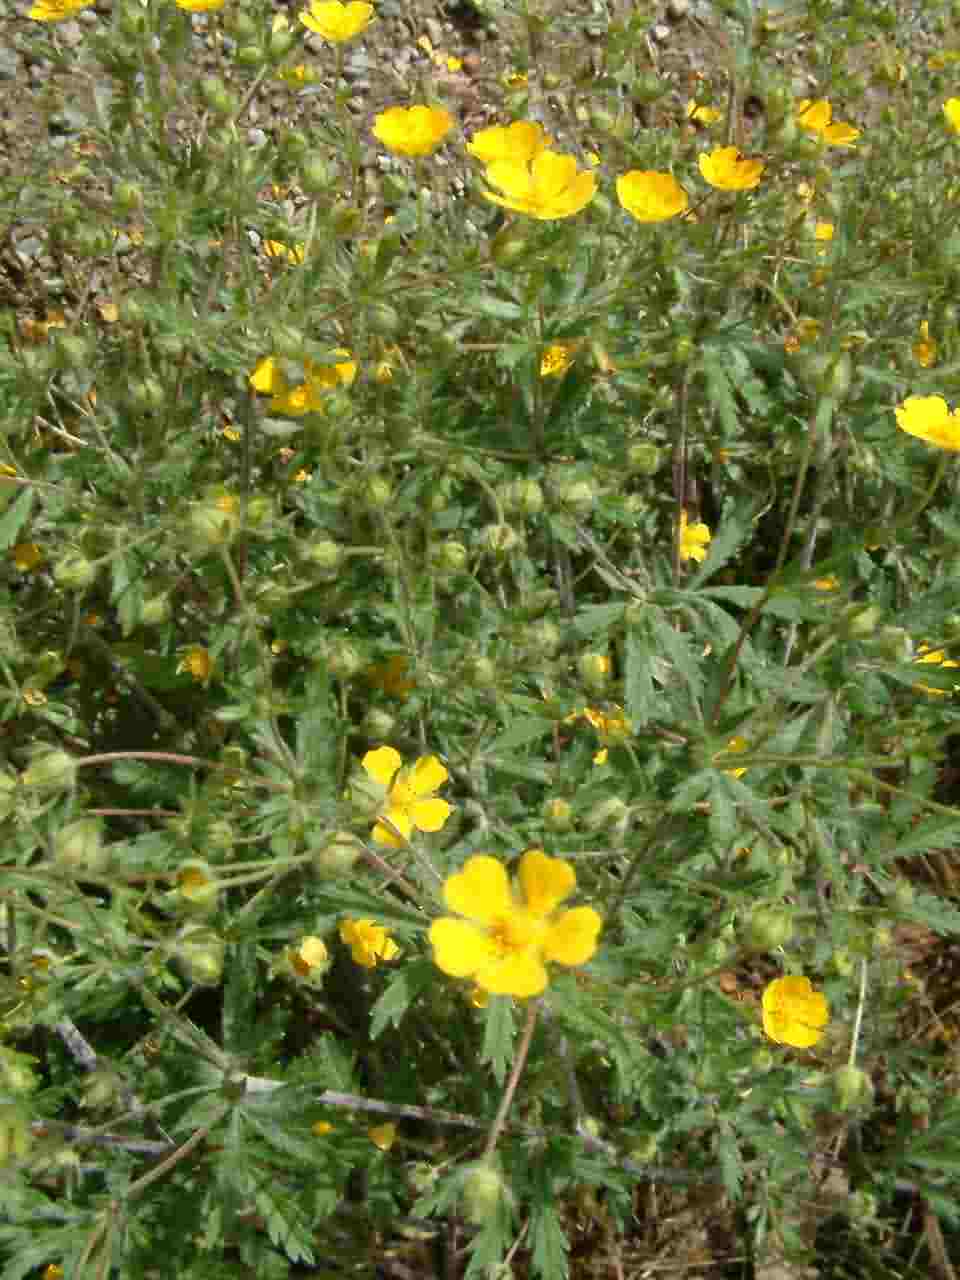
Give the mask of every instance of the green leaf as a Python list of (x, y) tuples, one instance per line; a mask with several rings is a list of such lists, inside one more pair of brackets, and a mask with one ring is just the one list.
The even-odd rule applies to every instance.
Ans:
[(754, 501), (740, 502), (735, 510), (724, 514), (718, 525), (710, 544), (707, 557), (689, 584), (689, 590), (695, 591), (727, 563), (752, 536), (754, 531), (753, 522), (757, 507)]
[(297, 718), (296, 729), (296, 751), (298, 763), (313, 782), (327, 781), (331, 785), (335, 779), (341, 730), (337, 720), (327, 670), (319, 664), (310, 674), (305, 682), (304, 705)]
[(505, 1078), (513, 1057), (513, 1043), (515, 1031), (513, 1001), (510, 997), (493, 995), (489, 997), (485, 1013), (484, 1028), (484, 1038), (481, 1054), (481, 1062), (490, 1063), (498, 1084), (502, 1084)]
[(34, 491), (32, 486), (26, 486), (0, 519), (0, 550), (4, 550), (10, 547), (15, 543), (22, 528), (29, 517), (34, 499)]
[(543, 716), (528, 716), (517, 720), (487, 747), (485, 754), (489, 756), (509, 752), (530, 742), (540, 739), (552, 731), (556, 723), (553, 719)]
[(920, 823), (888, 849), (882, 850), (881, 856), (885, 862), (937, 849), (950, 849), (960, 843), (960, 818), (951, 818), (939, 816)]
[(652, 676), (652, 652), (648, 629), (635, 625), (628, 628), (626, 635), (625, 676), (625, 713), (635, 731), (647, 723), (653, 714), (654, 687)]
[(706, 381), (708, 398), (720, 417), (725, 439), (739, 436), (739, 416), (736, 401), (723, 360), (727, 359), (727, 352), (722, 353), (707, 347), (703, 352), (701, 362)]
[(542, 1181), (548, 1184), (542, 1187), (542, 1194), (531, 1204), (530, 1229), (531, 1260), (534, 1271), (547, 1280), (563, 1280), (568, 1274), (568, 1242), (557, 1211), (555, 1195), (550, 1180), (545, 1175)]
[(408, 963), (393, 979), (375, 1003), (371, 1011), (370, 1033), (371, 1039), (376, 1040), (388, 1026), (398, 1027), (408, 1009), (420, 993), (436, 981), (438, 972), (430, 960), (425, 959)]
[(469, 300), (469, 305), (472, 310), (479, 314), (499, 320), (517, 320), (522, 318), (524, 314), (524, 309), (516, 303), (495, 297), (489, 294), (479, 294)]
[(240, 1053), (249, 1046), (251, 1034), (255, 1031), (255, 1008), (258, 977), (255, 942), (248, 940), (229, 947), (225, 969), (228, 976), (224, 986), (224, 1000), (222, 1013), (223, 1047), (229, 1053)]

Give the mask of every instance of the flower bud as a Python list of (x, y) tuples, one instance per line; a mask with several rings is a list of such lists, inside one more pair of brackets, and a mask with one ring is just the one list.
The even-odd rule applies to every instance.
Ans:
[[(235, 57), (238, 65), (248, 68), (259, 68), (266, 60), (266, 54), (259, 44), (253, 43), (248, 43), (237, 50)], [(212, 109), (223, 115), (233, 114), (233, 107), (223, 108), (218, 105), (218, 100), (208, 101), (205, 94), (204, 99)], [(225, 95), (222, 101), (231, 102), (229, 95)]]
[(233, 851), (235, 835), (232, 824), (225, 819), (215, 819), (209, 823), (206, 833), (206, 846), (216, 852), (227, 856)]
[(391, 504), (393, 493), (391, 486), (387, 480), (380, 476), (372, 476), (366, 483), (363, 495), (367, 506), (374, 510), (384, 510)]
[(151, 374), (145, 377), (133, 380), (128, 387), (127, 394), (131, 408), (140, 413), (157, 412), (163, 408), (166, 402), (166, 396), (162, 385), (158, 379)]
[(610, 657), (606, 654), (598, 652), (586, 652), (579, 657), (577, 665), (580, 676), (586, 686), (593, 691), (601, 690), (609, 680), (612, 666)]
[(542, 810), (544, 825), (549, 831), (557, 833), (565, 833), (572, 829), (574, 822), (574, 812), (573, 807), (567, 799), (560, 797), (555, 797), (546, 801)]
[(491, 658), (482, 655), (472, 659), (467, 663), (465, 671), (465, 680), (467, 684), (477, 689), (491, 689), (497, 684), (497, 666)]
[(197, 859), (189, 859), (180, 864), (176, 874), (176, 893), (182, 905), (196, 912), (206, 913), (216, 909), (220, 892), (220, 888), (212, 868), (207, 862)]
[(239, 502), (226, 496), (222, 496), (191, 504), (188, 515), (188, 534), (195, 549), (201, 553), (229, 545), (239, 530)]
[(321, 938), (311, 935), (304, 937), (296, 944), (287, 948), (283, 955), (282, 966), (295, 980), (311, 984), (321, 983), (331, 964), (329, 953)]
[(182, 933), (177, 941), (174, 953), (178, 966), (186, 979), (194, 985), (216, 986), (223, 976), (225, 953), (225, 943), (223, 938), (213, 930), (202, 926), (188, 926)]
[(845, 613), (843, 621), (848, 635), (854, 639), (864, 639), (875, 634), (877, 630), (877, 625), (881, 616), (881, 609), (875, 605), (853, 606)]
[(778, 907), (760, 907), (753, 910), (748, 918), (744, 932), (744, 941), (751, 950), (761, 952), (769, 951), (785, 945), (792, 938), (794, 930), (793, 914), (789, 909)]
[(490, 247), (491, 256), (496, 264), (505, 269), (516, 265), (528, 252), (530, 248), (530, 239), (528, 235), (508, 224), (492, 240)]
[(353, 204), (344, 200), (340, 200), (335, 203), (331, 212), (331, 224), (334, 234), (341, 238), (348, 238), (354, 235), (363, 223), (363, 212)]
[(302, 167), (300, 173), (300, 184), (308, 194), (318, 195), (328, 190), (331, 180), (329, 169), (322, 159), (315, 157), (307, 161)]
[(323, 845), (311, 850), (313, 869), (320, 879), (337, 879), (348, 875), (363, 852), (362, 842), (349, 831), (340, 830), (333, 833)]
[(598, 832), (604, 830), (624, 830), (629, 816), (629, 807), (619, 796), (611, 796), (596, 803), (585, 816), (583, 825), (589, 832)]
[(538, 658), (545, 659), (553, 658), (561, 648), (563, 637), (559, 627), (548, 619), (541, 619), (522, 628), (520, 640), (521, 646), (534, 660)]
[(586, 516), (592, 509), (596, 500), (596, 494), (593, 486), (589, 480), (577, 480), (558, 487), (557, 496), (560, 503), (568, 512), (577, 517)]
[(847, 1064), (834, 1071), (832, 1082), (835, 1099), (840, 1110), (849, 1111), (868, 1105), (873, 1099), (873, 1085), (867, 1073), (852, 1064)]
[(241, 9), (229, 16), (227, 25), (229, 33), (238, 41), (251, 42), (259, 33), (260, 27), (245, 10)]
[(80, 1105), (85, 1109), (95, 1111), (106, 1111), (115, 1107), (120, 1100), (123, 1092), (123, 1082), (115, 1070), (108, 1066), (98, 1064), (83, 1080)]
[(272, 60), (280, 61), (287, 55), (297, 42), (297, 37), (290, 31), (275, 31), (270, 34), (269, 45), (269, 53)]
[(461, 573), (465, 571), (469, 562), (469, 552), (462, 542), (452, 539), (448, 539), (431, 548), (431, 561), (439, 571), (449, 573)]
[(20, 781), (24, 786), (49, 791), (67, 791), (75, 785), (76, 766), (72, 757), (60, 749), (38, 746), (32, 750), (30, 762), (21, 775)]
[(83, 591), (91, 585), (98, 573), (97, 566), (79, 551), (68, 551), (53, 564), (53, 575), (56, 582), (67, 590)]
[(664, 451), (652, 442), (640, 441), (631, 445), (626, 453), (629, 466), (632, 471), (644, 476), (653, 476), (659, 469), (663, 461)]
[(522, 545), (522, 537), (511, 525), (504, 523), (497, 523), (486, 526), (481, 532), (481, 538), (482, 544), (486, 550), (497, 556), (504, 557), (516, 550)]
[(304, 560), (316, 569), (318, 576), (325, 581), (335, 580), (343, 563), (344, 553), (342, 546), (333, 540), (326, 538), (318, 538), (304, 544), (300, 549), (300, 553)]
[(172, 611), (169, 595), (162, 593), (147, 598), (143, 603), (141, 610), (141, 624), (148, 627), (161, 625), (170, 619)]
[(56, 833), (53, 840), (54, 857), (58, 865), (71, 872), (98, 875), (105, 871), (109, 861), (109, 848), (102, 843), (102, 824), (95, 818), (83, 818), (67, 824)]
[(139, 184), (131, 182), (120, 182), (114, 190), (114, 201), (119, 211), (123, 213), (131, 213), (143, 207), (144, 199), (142, 189)]
[(876, 634), (877, 648), (882, 656), (893, 662), (908, 662), (912, 655), (912, 642), (908, 631), (902, 627), (894, 626), (883, 626)]
[(356, 646), (343, 637), (335, 640), (327, 647), (325, 656), (327, 668), (331, 675), (340, 681), (347, 682), (353, 679), (360, 673), (364, 666), (364, 660)]
[(370, 739), (383, 741), (391, 738), (396, 727), (396, 718), (381, 707), (372, 706), (367, 710), (362, 723), (363, 730)]
[(523, 517), (537, 516), (542, 510), (544, 505), (544, 496), (542, 487), (536, 479), (527, 477), (515, 480), (504, 487), (502, 498), (504, 509), (511, 513), (515, 513)]
[(371, 332), (386, 338), (394, 337), (400, 329), (400, 317), (397, 311), (392, 305), (382, 302), (374, 302), (370, 307), (367, 313), (367, 322)]
[(462, 1186), (462, 1194), (465, 1218), (470, 1222), (479, 1225), (489, 1221), (496, 1211), (505, 1194), (503, 1179), (498, 1171), (488, 1162), (481, 1162), (474, 1165), (465, 1175)]

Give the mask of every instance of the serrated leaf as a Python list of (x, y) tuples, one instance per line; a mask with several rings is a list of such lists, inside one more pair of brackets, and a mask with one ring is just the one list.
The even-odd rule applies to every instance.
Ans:
[(654, 613), (651, 619), (651, 628), (653, 644), (660, 655), (668, 660), (679, 674), (683, 676), (694, 697), (698, 697), (703, 683), (703, 676), (699, 658), (694, 656), (688, 636), (678, 630), (662, 614)]
[(468, 299), (468, 305), (476, 313), (500, 320), (514, 320), (521, 319), (524, 314), (524, 309), (516, 303), (487, 294), (480, 294)]
[(490, 1064), (498, 1084), (502, 1084), (505, 1078), (513, 1057), (513, 1044), (515, 1032), (513, 1002), (508, 996), (490, 996), (485, 1012), (483, 1045), (481, 1052), (481, 1061)]
[[(719, 353), (707, 348), (703, 353), (701, 362), (706, 381), (708, 399), (718, 413), (722, 424), (725, 437), (730, 438), (739, 435), (739, 418), (735, 396)], [(728, 358), (726, 351), (723, 358)]]
[(724, 514), (711, 540), (707, 557), (689, 583), (689, 591), (695, 591), (726, 564), (753, 535), (753, 519), (757, 508), (755, 502), (745, 502), (738, 505), (734, 511)]
[(545, 1186), (541, 1197), (531, 1206), (530, 1229), (531, 1260), (534, 1272), (548, 1280), (563, 1280), (568, 1274), (568, 1242), (557, 1211), (551, 1186)]
[(941, 816), (920, 823), (889, 848), (882, 851), (883, 860), (892, 860), (930, 851), (936, 849), (950, 849), (960, 843), (960, 818), (949, 818)]
[(397, 1028), (410, 1006), (421, 992), (436, 980), (436, 970), (429, 960), (408, 963), (393, 979), (375, 1003), (371, 1011), (370, 1036), (374, 1041), (390, 1025)]
[(255, 1028), (254, 1014), (257, 991), (257, 976), (256, 945), (250, 940), (233, 945), (228, 951), (225, 971), (228, 975), (224, 988), (222, 1019), (223, 1046), (228, 1053), (240, 1054), (248, 1047), (251, 1035)]
[(526, 716), (516, 720), (497, 738), (488, 747), (485, 754), (490, 755), (506, 753), (543, 737), (552, 731), (555, 725), (554, 720), (544, 716)]
[(625, 713), (635, 731), (646, 724), (651, 717), (653, 710), (654, 689), (652, 673), (652, 651), (647, 628), (634, 625), (628, 628), (626, 638), (624, 694), (625, 698)]
[(318, 666), (310, 674), (306, 681), (303, 708), (297, 716), (296, 731), (296, 750), (298, 762), (315, 783), (320, 778), (332, 783), (335, 777), (340, 732), (333, 702), (328, 673), (324, 667)]

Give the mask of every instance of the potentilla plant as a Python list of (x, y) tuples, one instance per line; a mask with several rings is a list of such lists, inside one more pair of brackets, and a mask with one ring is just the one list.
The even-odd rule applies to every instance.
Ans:
[[(960, 1155), (949, 1070), (954, 1014), (941, 960), (958, 925), (949, 860), (960, 826), (949, 753), (958, 722), (957, 328), (953, 158), (959, 142), (952, 18), (926, 48), (922, 32), (826, 4), (779, 16), (739, 3), (721, 17), (696, 87), (652, 56), (643, 14), (595, 30), (588, 77), (580, 19), (557, 6), (498, 10), (505, 66), (494, 71), (416, 38), (418, 76), (401, 85), (379, 60), (399, 30), (384, 5), (321, 0), (288, 15), (239, 1), (126, 4), (81, 23), (80, 4), (41, 0), (20, 15), (26, 45), (53, 70), (42, 104), (54, 127), (0, 184), (15, 260), (31, 261), (0, 346), (0, 667), (3, 960), (0, 1150), (9, 1189), (0, 1236), (4, 1278), (129, 1276), (292, 1275), (311, 1265), (389, 1265), (416, 1230), (450, 1272), (579, 1274), (582, 1256), (670, 1254), (667, 1220), (691, 1207), (751, 1262), (812, 1259), (827, 1215), (847, 1216), (849, 1251), (887, 1243), (893, 1193), (909, 1190), (928, 1249), (960, 1211), (947, 1171)], [(199, 38), (221, 51), (217, 73), (196, 73)], [(57, 83), (63, 71), (90, 90), (68, 104)], [(651, 1190), (677, 1214), (650, 1216)], [(868, 69), (847, 53), (872, 40)], [(358, 50), (371, 88), (354, 89)]]

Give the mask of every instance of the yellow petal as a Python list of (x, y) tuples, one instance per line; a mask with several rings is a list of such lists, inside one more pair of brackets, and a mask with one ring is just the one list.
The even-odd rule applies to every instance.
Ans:
[(527, 907), (533, 913), (542, 917), (549, 916), (563, 900), (575, 890), (576, 878), (573, 866), (561, 859), (551, 858), (541, 850), (530, 850), (523, 854), (519, 867), (518, 877)]
[(434, 952), (433, 961), (441, 971), (452, 977), (468, 977), (490, 963), (497, 953), (494, 942), (485, 931), (466, 921), (443, 916), (432, 923), (429, 932), (429, 939)]
[(424, 832), (434, 832), (442, 830), (453, 808), (444, 800), (437, 798), (429, 798), (422, 800), (414, 801), (407, 810), (413, 825), (418, 830)]
[(416, 797), (425, 797), (437, 790), (449, 777), (448, 772), (439, 760), (433, 756), (419, 758), (408, 776), (407, 781), (411, 794)]
[(583, 964), (593, 957), (597, 947), (597, 939), (603, 924), (601, 916), (591, 907), (581, 907), (565, 911), (549, 928), (543, 943), (543, 950), (546, 958), (570, 966)]
[(509, 995), (521, 998), (528, 998), (541, 994), (547, 986), (548, 977), (546, 969), (535, 950), (514, 952), (494, 961), (476, 972), (475, 981), (480, 988), (492, 994)]
[[(374, 842), (392, 847), (401, 847), (403, 843), (409, 839), (413, 829), (413, 823), (409, 810), (405, 807), (396, 807), (390, 806), (384, 816), (393, 826), (389, 827), (380, 822), (376, 825), (372, 833), (372, 838)], [(399, 832), (398, 836), (392, 828)]]
[(269, 356), (261, 359), (257, 364), (249, 379), (249, 383), (254, 390), (269, 394), (280, 394), (286, 389), (286, 382), (279, 370), (274, 356)]
[(498, 860), (488, 855), (474, 855), (467, 860), (462, 871), (449, 877), (443, 886), (443, 899), (448, 908), (481, 923), (491, 923), (514, 910), (514, 903), (506, 870)]
[(394, 776), (402, 763), (402, 758), (395, 748), (386, 746), (367, 752), (362, 759), (361, 764), (366, 773), (377, 782), (384, 786), (389, 787)]

